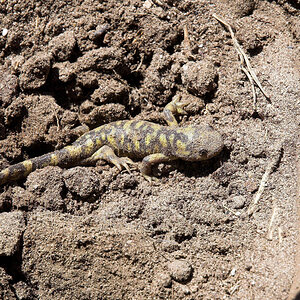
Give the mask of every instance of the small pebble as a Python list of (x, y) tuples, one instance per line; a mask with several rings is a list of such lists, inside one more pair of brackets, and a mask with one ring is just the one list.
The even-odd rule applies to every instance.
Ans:
[(8, 29), (4, 28), (2, 31), (2, 36), (5, 37), (7, 35), (8, 31)]
[(236, 268), (233, 268), (230, 273), (230, 276), (235, 276), (236, 272)]
[(147, 9), (151, 8), (152, 4), (153, 4), (152, 1), (146, 0), (143, 5), (143, 7)]
[(235, 209), (242, 209), (245, 205), (246, 201), (245, 197), (240, 195), (241, 196), (235, 196), (231, 199), (232, 201), (232, 207)]
[(175, 281), (180, 282), (185, 282), (189, 280), (192, 274), (192, 267), (187, 261), (183, 260), (176, 260), (168, 264), (168, 268), (171, 274), (171, 276)]
[(104, 37), (104, 36), (109, 29), (111, 27), (107, 24), (105, 25), (97, 26), (96, 30), (93, 33), (91, 37), (92, 40), (96, 41)]

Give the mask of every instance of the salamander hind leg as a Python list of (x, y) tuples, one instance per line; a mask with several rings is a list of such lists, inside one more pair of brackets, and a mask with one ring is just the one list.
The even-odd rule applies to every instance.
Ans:
[(130, 173), (131, 173), (129, 166), (130, 165), (135, 165), (135, 164), (130, 158), (126, 157), (119, 157), (114, 153), (113, 149), (106, 145), (105, 145), (98, 150), (90, 157), (84, 160), (83, 163), (93, 163), (101, 159), (102, 159), (116, 166), (120, 171), (124, 168)]
[(140, 166), (140, 170), (145, 179), (149, 181), (150, 183), (155, 177), (150, 176), (152, 172), (152, 165), (164, 162), (168, 162), (173, 160), (176, 159), (171, 157), (164, 155), (166, 154), (158, 153), (154, 153), (156, 154), (151, 154), (145, 157), (144, 158), (141, 163)]

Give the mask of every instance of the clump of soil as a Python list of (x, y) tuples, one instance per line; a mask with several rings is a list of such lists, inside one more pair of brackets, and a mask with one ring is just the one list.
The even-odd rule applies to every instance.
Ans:
[[(186, 103), (187, 114), (179, 118), (180, 124), (209, 124), (224, 135), (225, 147), (220, 155), (208, 161), (191, 163), (181, 161), (158, 165), (152, 170), (159, 182), (150, 185), (136, 169), (129, 174), (103, 162), (93, 166), (75, 166), (71, 168), (48, 167), (31, 173), (26, 179), (0, 187), (0, 296), (5, 299), (295, 299), (298, 289), (298, 247), (297, 158), (299, 163), (299, 84), (300, 80), (297, 42), (300, 30), (299, 5), (294, 1), (239, 0), (235, 1), (139, 1), (135, 0), (121, 1), (30, 1), (1, 1), (0, 72), (0, 169), (28, 158), (38, 156), (70, 144), (85, 131), (121, 119), (141, 119), (164, 124), (162, 109), (176, 96)], [(248, 56), (255, 71), (271, 99), (267, 99), (259, 92), (255, 105), (247, 76), (241, 71), (238, 57), (228, 32), (211, 14), (222, 15), (234, 28), (236, 37)], [(264, 190), (252, 214), (247, 213), (261, 187), (265, 177)], [(268, 176), (263, 176), (274, 161)]]

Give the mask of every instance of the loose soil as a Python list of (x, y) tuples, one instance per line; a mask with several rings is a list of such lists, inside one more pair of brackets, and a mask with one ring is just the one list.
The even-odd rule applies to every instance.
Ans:
[[(75, 166), (71, 168), (48, 167), (31, 173), (28, 178), (0, 187), (0, 299), (295, 299), (300, 286), (300, 260), (298, 244), (299, 226), (297, 184), (297, 158), (299, 175), (300, 75), (299, 46), (300, 32), (299, 1), (229, 0), (102, 1), (88, 0), (5, 1), (0, 2), (1, 35), (0, 40), (0, 168), (58, 149), (71, 143), (85, 131), (116, 120), (127, 119), (141, 119), (164, 124), (162, 110), (166, 104), (179, 95), (188, 103), (186, 116), (179, 117), (180, 124), (210, 124), (224, 136), (225, 146), (221, 154), (210, 161), (191, 163), (181, 161), (157, 166), (152, 171), (159, 181), (150, 185), (135, 169), (129, 174), (103, 162), (93, 166)], [(231, 24), (238, 39), (270, 99), (266, 99), (258, 89), (255, 105), (248, 77), (241, 71), (239, 60), (228, 30), (212, 17), (215, 12)], [(252, 215), (247, 213), (260, 186), (264, 174), (271, 165), (272, 170), (265, 182), (263, 192)]]

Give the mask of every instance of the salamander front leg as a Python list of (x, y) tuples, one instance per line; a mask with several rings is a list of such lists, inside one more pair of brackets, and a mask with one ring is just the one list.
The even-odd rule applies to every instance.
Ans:
[(105, 145), (98, 150), (90, 157), (84, 160), (83, 163), (93, 163), (101, 159), (102, 159), (116, 166), (120, 171), (124, 168), (130, 173), (131, 173), (130, 169), (128, 165), (133, 165), (137, 164), (133, 162), (130, 158), (126, 157), (119, 157), (114, 153), (113, 149), (106, 145)]
[(151, 154), (145, 157), (144, 158), (141, 163), (140, 166), (140, 170), (142, 174), (145, 178), (147, 180), (150, 182), (152, 181), (153, 177), (150, 176), (152, 172), (152, 165), (164, 162), (168, 162), (173, 160), (176, 158), (172, 158), (165, 155), (161, 153), (154, 153), (156, 154)]
[(180, 102), (180, 96), (176, 95), (174, 98), (170, 103), (168, 103), (164, 109), (164, 116), (166, 121), (169, 126), (178, 126), (178, 123), (175, 117), (175, 115), (180, 114), (186, 114), (185, 110), (183, 109), (186, 104), (187, 103), (184, 103)]

